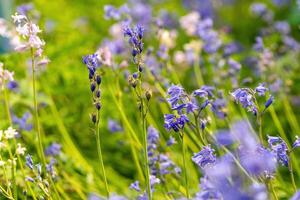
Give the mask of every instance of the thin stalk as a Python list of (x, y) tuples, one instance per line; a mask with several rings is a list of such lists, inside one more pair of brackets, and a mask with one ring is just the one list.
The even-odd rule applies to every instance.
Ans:
[(145, 173), (146, 181), (145, 179), (147, 190), (148, 199), (151, 200), (152, 198), (151, 188), (150, 181), (150, 173), (149, 166), (148, 155), (147, 138), (146, 121), (146, 117), (144, 113), (144, 103), (142, 99), (141, 97), (141, 114), (142, 120), (143, 138), (143, 147), (144, 157), (145, 169)]
[[(45, 169), (47, 164), (46, 161), (43, 148), (42, 139), (41, 130), (39, 122), (38, 106), (37, 102), (36, 91), (36, 86), (35, 67), (35, 61), (33, 48), (31, 48), (31, 59), (32, 77), (32, 85), (33, 95), (34, 113), (35, 119), (37, 132), (38, 146), (38, 151), (43, 164), (43, 169)], [(59, 199), (59, 195), (54, 182), (51, 176), (49, 177), (51, 184), (53, 187), (56, 198)]]
[(278, 200), (278, 198), (273, 185), (272, 182), (272, 180), (270, 180), (269, 185), (270, 185), (272, 194), (274, 199), (277, 200)]
[(290, 157), (289, 155), (290, 158), (288, 163), (288, 167), (290, 174), (291, 179), (294, 191), (295, 193), (297, 191), (297, 187), (295, 182), (293, 170), (293, 167), (291, 159), (292, 159), (291, 153), (289, 153)]
[(190, 199), (189, 191), (188, 186), (187, 170), (186, 167), (186, 154), (185, 147), (184, 138), (184, 134), (183, 132), (181, 136), (182, 142), (182, 152), (183, 166), (184, 174), (185, 182), (186, 198), (189, 199)]
[[(4, 100), (6, 109), (7, 117), (9, 121), (10, 126), (12, 126), (12, 121), (9, 108), (9, 101), (7, 93), (6, 88), (3, 88), (4, 92)], [(22, 175), (25, 180), (25, 173), (22, 162), (21, 163), (21, 159), (19, 155), (17, 153), (17, 159), (20, 166)], [(27, 182), (26, 180), (25, 182), (26, 188), (30, 190), (31, 196), (32, 194), (33, 199), (37, 199), (34, 192), (33, 191), (31, 187)], [(16, 138), (13, 139), (14, 143), (14, 146), (17, 147), (17, 145)], [(8, 153), (11, 155), (12, 155), (12, 153)]]
[(102, 153), (101, 149), (100, 132), (100, 112), (98, 109), (97, 113), (97, 117), (96, 132), (97, 149), (99, 162), (100, 162), (100, 166), (101, 168), (104, 181), (105, 186), (106, 194), (107, 199), (109, 199), (109, 192), (107, 180), (105, 169), (103, 161)]

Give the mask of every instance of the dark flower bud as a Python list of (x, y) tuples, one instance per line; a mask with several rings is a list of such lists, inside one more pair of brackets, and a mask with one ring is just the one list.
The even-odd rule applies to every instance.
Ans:
[(102, 80), (100, 75), (97, 75), (96, 77), (96, 81), (98, 85), (100, 85)]
[(274, 98), (275, 97), (271, 96), (270, 97), (265, 104), (265, 109), (266, 109), (273, 103), (274, 99)]
[(97, 102), (95, 105), (96, 109), (99, 110), (101, 109), (101, 105), (100, 102)]
[(138, 67), (139, 72), (142, 72), (143, 70), (142, 66), (140, 64)]
[(151, 99), (152, 95), (152, 91), (151, 90), (147, 90), (145, 94), (146, 97), (148, 101)]
[(95, 124), (97, 120), (97, 116), (94, 114), (92, 114), (91, 117), (92, 122)]
[(132, 87), (135, 88), (136, 88), (137, 84), (137, 81), (133, 81), (131, 84)]
[(90, 86), (91, 91), (94, 92), (96, 88), (96, 86), (94, 82), (92, 82)]
[(100, 98), (101, 94), (101, 92), (102, 91), (98, 90), (96, 92), (96, 97), (99, 98)]
[(136, 72), (134, 73), (132, 74), (134, 75), (132, 75), (134, 79), (137, 79), (138, 77), (138, 73)]
[(133, 49), (132, 52), (131, 52), (133, 57), (135, 57), (138, 53), (139, 52), (135, 49)]

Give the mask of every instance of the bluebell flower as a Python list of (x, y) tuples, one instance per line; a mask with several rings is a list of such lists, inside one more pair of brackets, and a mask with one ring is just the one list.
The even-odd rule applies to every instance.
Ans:
[(267, 8), (265, 4), (261, 3), (254, 3), (250, 6), (252, 7), (250, 8), (253, 14), (258, 16), (262, 16), (267, 13)]
[(206, 98), (208, 96), (208, 92), (206, 90), (200, 89), (198, 89), (194, 91), (193, 94), (195, 96), (197, 96), (202, 98)]
[(288, 22), (284, 21), (277, 21), (274, 25), (275, 30), (284, 35), (286, 35), (290, 33), (290, 26)]
[(298, 190), (292, 197), (290, 200), (299, 200), (300, 198), (300, 190)]
[(288, 166), (289, 160), (288, 152), (288, 148), (287, 145), (283, 139), (279, 137), (271, 136), (268, 135), (268, 142), (269, 146), (274, 154), (276, 158), (279, 163), (285, 166)]
[(260, 37), (256, 37), (256, 42), (253, 46), (253, 49), (257, 51), (262, 52), (264, 50), (264, 46), (263, 39)]
[(172, 107), (172, 108), (176, 105), (177, 105), (180, 100), (182, 100), (183, 97), (185, 93), (183, 88), (181, 86), (177, 85), (171, 85), (173, 86), (169, 87), (167, 93), (169, 97), (168, 96), (167, 100), (170, 104)]
[(118, 9), (111, 5), (106, 5), (104, 6), (105, 18), (108, 19), (112, 19), (119, 20), (121, 16), (121, 12)]
[(265, 109), (266, 109), (273, 103), (274, 99), (273, 95), (272, 97), (271, 95), (265, 104)]
[(25, 179), (26, 180), (31, 182), (34, 183), (35, 181), (32, 177), (28, 176), (26, 176)]
[(31, 3), (27, 3), (19, 5), (16, 9), (19, 14), (27, 16), (29, 11), (30, 11), (34, 9), (34, 5)]
[(54, 164), (57, 162), (53, 157), (50, 161), (50, 163), (46, 165), (46, 170), (49, 174), (50, 173), (51, 176), (54, 177), (55, 177)]
[(186, 115), (182, 114), (177, 117), (175, 115), (171, 114), (165, 114), (164, 116), (165, 122), (164, 126), (169, 132), (172, 128), (175, 132), (179, 132), (181, 128), (182, 129), (183, 129), (186, 123), (190, 121), (189, 120)]
[(260, 83), (262, 84), (258, 84), (260, 85), (256, 87), (255, 90), (258, 94), (260, 96), (264, 96), (265, 94), (268, 90), (268, 88), (266, 88), (264, 83)]
[(18, 88), (19, 88), (19, 84), (15, 81), (9, 81), (7, 84), (7, 88), (11, 91), (17, 92)]
[(214, 100), (215, 101), (210, 102), (211, 106), (211, 109), (214, 113), (218, 117), (222, 119), (224, 119), (226, 116), (226, 112), (225, 114), (224, 109), (226, 105), (226, 100), (222, 98), (218, 98)]
[(157, 144), (157, 143), (159, 139), (159, 132), (154, 127), (150, 126), (149, 125), (147, 132), (147, 136), (148, 144)]
[(114, 133), (123, 131), (123, 129), (121, 125), (116, 121), (111, 119), (109, 119), (108, 122), (108, 128), (110, 132)]
[(228, 146), (234, 143), (235, 142), (235, 138), (233, 136), (230, 132), (231, 131), (225, 130), (219, 130), (215, 135), (217, 144), (223, 146)]
[(296, 135), (296, 140), (294, 142), (292, 146), (293, 149), (299, 147), (300, 147), (300, 138), (297, 136)]
[(136, 56), (142, 53), (143, 49), (143, 44), (142, 40), (144, 36), (144, 29), (142, 26), (138, 25), (137, 24), (135, 28), (130, 28), (132, 27), (126, 26), (123, 30), (124, 36), (127, 37), (125, 36), (129, 37), (129, 39), (128, 41), (132, 48), (132, 54), (134, 62), (136, 63)]
[(21, 118), (18, 118), (16, 115), (12, 114), (12, 120), (13, 124), (17, 125), (19, 128), (19, 129), (28, 131), (32, 130), (33, 126), (32, 123), (29, 122), (30, 118), (31, 118), (31, 114), (29, 112), (25, 112)]
[(187, 114), (192, 113), (196, 110), (198, 109), (198, 108), (197, 104), (191, 101), (192, 102), (189, 102), (185, 105)]
[(131, 184), (129, 188), (137, 191), (138, 193), (140, 190), (139, 181), (136, 181), (132, 183)]
[(87, 67), (89, 71), (89, 79), (92, 79), (93, 78), (97, 68), (100, 67), (101, 63), (98, 58), (98, 55), (96, 54), (92, 54), (90, 55), (84, 56), (83, 58), (83, 62)]
[(61, 145), (55, 142), (53, 142), (45, 151), (45, 155), (48, 156), (56, 156), (60, 154), (61, 150)]
[(214, 186), (207, 177), (204, 177), (200, 179), (200, 186), (201, 190), (196, 194), (195, 200), (208, 200), (212, 199), (217, 200), (221, 200), (223, 199), (222, 195)]
[(167, 146), (172, 146), (172, 145), (177, 143), (174, 137), (170, 136), (170, 137), (167, 142)]
[(232, 93), (231, 94), (234, 98), (236, 102), (240, 102), (244, 108), (251, 107), (254, 105), (253, 98), (251, 94), (246, 90), (244, 89), (239, 89), (241, 88), (237, 89)]
[(233, 54), (240, 52), (242, 49), (240, 44), (236, 42), (232, 42), (230, 43), (225, 45), (223, 49), (224, 55), (226, 57), (231, 56)]
[(194, 154), (194, 156), (192, 158), (193, 162), (197, 164), (202, 169), (209, 165), (211, 165), (215, 163), (216, 161), (216, 157), (214, 153), (214, 149), (211, 148), (209, 144), (208, 146), (204, 146), (200, 152)]
[(215, 89), (215, 87), (207, 85), (205, 85), (200, 88), (205, 91), (206, 91), (209, 97), (213, 97), (214, 96), (213, 93)]
[(34, 165), (33, 162), (31, 155), (27, 154), (29, 155), (26, 155), (25, 160), (26, 158), (26, 165), (32, 170), (34, 166), (32, 165)]

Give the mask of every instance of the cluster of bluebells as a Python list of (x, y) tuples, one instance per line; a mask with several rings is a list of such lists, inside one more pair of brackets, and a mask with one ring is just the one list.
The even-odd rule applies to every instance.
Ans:
[(40, 38), (38, 34), (42, 32), (38, 26), (31, 21), (24, 15), (16, 13), (12, 17), (15, 24), (17, 33), (22, 37), (23, 41), (21, 41), (19, 45), (15, 48), (16, 51), (21, 52), (28, 50), (32, 50), (33, 55), (36, 60), (37, 58), (37, 66), (43, 66), (49, 63), (49, 59), (47, 57), (43, 56), (43, 48), (45, 44), (45, 42)]
[[(259, 111), (259, 105), (257, 104), (256, 95), (260, 97), (266, 96), (267, 93), (266, 93), (269, 89), (265, 87), (265, 85), (264, 84), (260, 84), (255, 88), (255, 90), (250, 89), (252, 88), (239, 88), (232, 92), (231, 94), (235, 101), (240, 104), (249, 111), (253, 112), (253, 113), (255, 116), (262, 113), (258, 113)], [(264, 105), (264, 109), (260, 112), (263, 112), (273, 103), (274, 99), (274, 98), (271, 94), (268, 99), (265, 103)]]
[[(92, 95), (93, 103), (97, 111), (99, 111), (101, 108), (101, 92), (100, 87), (102, 80), (102, 79), (99, 73), (98, 75), (97, 68), (99, 68), (101, 64), (101, 63), (98, 57), (98, 54), (93, 54), (83, 57), (83, 62), (86, 66), (89, 72), (90, 88), (91, 93), (92, 91)], [(92, 114), (91, 117), (92, 122), (95, 123), (98, 121), (97, 116), (96, 114)]]
[(143, 41), (144, 33), (144, 29), (142, 26), (138, 25), (137, 25), (133, 28), (132, 28), (128, 26), (123, 29), (124, 35), (125, 36), (129, 38), (128, 41), (132, 49), (131, 52), (132, 57), (135, 64), (138, 64), (139, 70), (140, 72), (142, 69), (141, 62), (141, 58), (140, 58), (143, 51), (144, 46)]

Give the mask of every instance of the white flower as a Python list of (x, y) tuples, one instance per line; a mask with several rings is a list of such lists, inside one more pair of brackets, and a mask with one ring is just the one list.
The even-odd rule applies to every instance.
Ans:
[(182, 28), (186, 31), (188, 35), (194, 35), (196, 33), (198, 24), (200, 19), (200, 16), (198, 12), (192, 12), (180, 18), (180, 24)]
[(45, 42), (42, 40), (36, 35), (30, 35), (29, 37), (29, 41), (28, 41), (30, 46), (38, 49), (42, 47), (43, 45), (44, 47)]
[(3, 167), (5, 164), (5, 162), (1, 160), (0, 163), (0, 167)]
[(13, 138), (18, 134), (16, 130), (11, 127), (8, 128), (8, 129), (4, 131), (5, 137), (7, 139), (12, 139)]
[(42, 59), (36, 64), (39, 66), (45, 66), (46, 65), (51, 61), (46, 57)]
[(35, 34), (42, 32), (39, 28), (39, 26), (37, 25), (32, 23), (30, 29), (31, 27), (31, 34), (37, 35)]
[(27, 21), (27, 17), (23, 15), (19, 15), (16, 11), (15, 15), (10, 16), (13, 18), (14, 23), (21, 23), (23, 21)]
[(22, 26), (23, 25), (18, 25), (16, 28), (16, 30), (19, 34), (23, 36), (23, 38), (28, 37), (30, 33), (29, 27), (28, 23), (26, 23)]
[(20, 155), (24, 155), (26, 150), (26, 148), (21, 146), (21, 145), (19, 142), (17, 145), (16, 154)]

